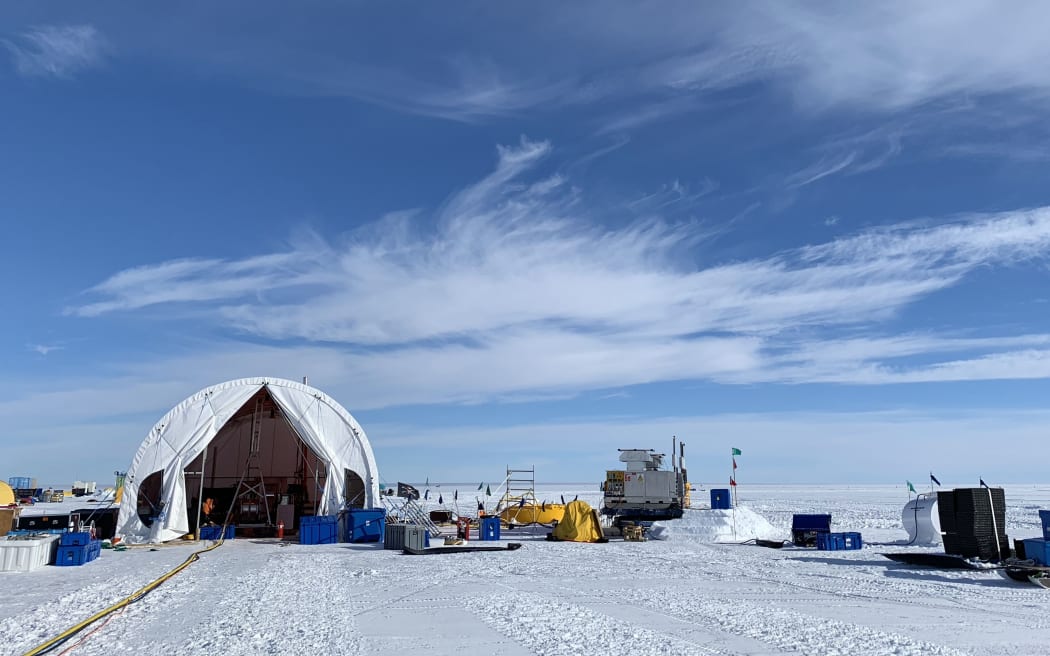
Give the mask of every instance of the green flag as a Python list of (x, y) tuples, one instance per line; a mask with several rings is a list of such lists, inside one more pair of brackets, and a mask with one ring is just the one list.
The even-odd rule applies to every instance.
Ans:
[(732, 453), (731, 453), (733, 456), (742, 455), (742, 453), (740, 449), (734, 447), (733, 449), (732, 447)]
[(913, 485), (910, 481), (906, 481), (908, 488), (910, 493), (916, 493), (916, 491)]

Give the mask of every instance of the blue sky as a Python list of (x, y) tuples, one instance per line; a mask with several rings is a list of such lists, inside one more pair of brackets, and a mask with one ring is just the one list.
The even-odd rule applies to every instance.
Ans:
[(370, 436), (384, 480), (497, 480), (506, 466), (536, 466), (541, 481), (599, 481), (620, 448), (669, 448), (672, 434), (685, 440), (694, 481), (723, 483), (730, 446), (740, 447), (741, 482), (889, 482), (924, 479), (931, 468), (946, 483), (1037, 481), (1043, 476), (1050, 368), (1050, 127), (1050, 43), (1042, 33), (1050, 13), (1043, 3), (1017, 3), (1006, 13), (993, 3), (966, 0), (948, 5), (801, 3), (573, 3), (368, 6), (351, 3), (185, 3), (160, 10), (72, 3), (20, 3), (0, 15), (2, 278), (0, 412), (4, 449), (2, 476), (30, 475), (60, 483), (78, 477), (104, 480), (127, 463), (150, 427), (169, 408), (205, 385), (247, 376), (308, 377), (357, 416)]

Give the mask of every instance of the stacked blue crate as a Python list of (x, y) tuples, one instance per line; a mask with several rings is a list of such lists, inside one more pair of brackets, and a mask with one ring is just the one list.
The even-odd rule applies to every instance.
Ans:
[(101, 553), (101, 544), (99, 540), (92, 539), (90, 532), (70, 532), (62, 534), (56, 553), (55, 566), (79, 566), (95, 560)]
[(299, 539), (300, 543), (305, 545), (334, 544), (338, 542), (338, 516), (332, 515), (330, 516), (304, 516), (300, 517)]

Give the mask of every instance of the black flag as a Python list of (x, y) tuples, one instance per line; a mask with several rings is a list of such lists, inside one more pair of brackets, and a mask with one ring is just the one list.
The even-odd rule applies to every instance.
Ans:
[(484, 505), (479, 499), (478, 506), (478, 511), (484, 511)]
[(429, 498), (429, 489), (426, 489), (424, 493), (424, 500), (428, 500)]
[(522, 509), (525, 504), (525, 498), (523, 497), (519, 502), (519, 510), (521, 507)]
[(457, 501), (458, 501), (458, 489), (454, 490), (454, 500)]
[(988, 486), (983, 480), (983, 478), (979, 478), (980, 487), (981, 486), (987, 488), (988, 488)]
[(413, 486), (404, 483), (398, 482), (397, 487), (397, 496), (415, 500), (419, 500), (420, 495), (417, 489)]
[(931, 471), (930, 476), (932, 482), (939, 486), (941, 485), (940, 481), (934, 476), (932, 472)]
[(541, 509), (544, 513), (546, 510), (546, 501), (544, 500), (541, 505)]
[(563, 505), (565, 504), (564, 495), (561, 495), (561, 502)]
[(443, 499), (442, 495), (439, 494), (439, 498), (438, 501), (439, 505), (443, 505)]
[(574, 499), (574, 501), (577, 501), (578, 499), (578, 494), (577, 494)]

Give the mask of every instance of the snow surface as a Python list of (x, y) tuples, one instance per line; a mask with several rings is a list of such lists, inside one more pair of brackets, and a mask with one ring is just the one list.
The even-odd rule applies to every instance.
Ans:
[[(1005, 580), (993, 571), (948, 571), (902, 566), (878, 555), (887, 551), (937, 552), (935, 548), (870, 545), (859, 551), (827, 552), (724, 544), (725, 512), (693, 511), (681, 522), (668, 522), (669, 540), (588, 544), (545, 542), (546, 529), (504, 529), (503, 540), (525, 543), (518, 551), (438, 556), (406, 556), (371, 545), (308, 546), (242, 539), (224, 544), (121, 613), (78, 646), (73, 654), (130, 654), (425, 653), (431, 656), (458, 654), (921, 654), (1050, 654), (1050, 591)], [(20, 654), (132, 592), (183, 561), (197, 547), (185, 544), (104, 553), (86, 566), (0, 574), (0, 654)], [(906, 542), (900, 512), (907, 499), (898, 487), (740, 487), (736, 538), (745, 539), (744, 529), (774, 539), (787, 537), (793, 512), (831, 512), (834, 530), (862, 531), (866, 542)], [(1050, 486), (1007, 486), (1007, 527), (1011, 537), (1033, 537), (1041, 532), (1037, 509), (1050, 507)], [(598, 502), (592, 487), (566, 487), (548, 493)]]

